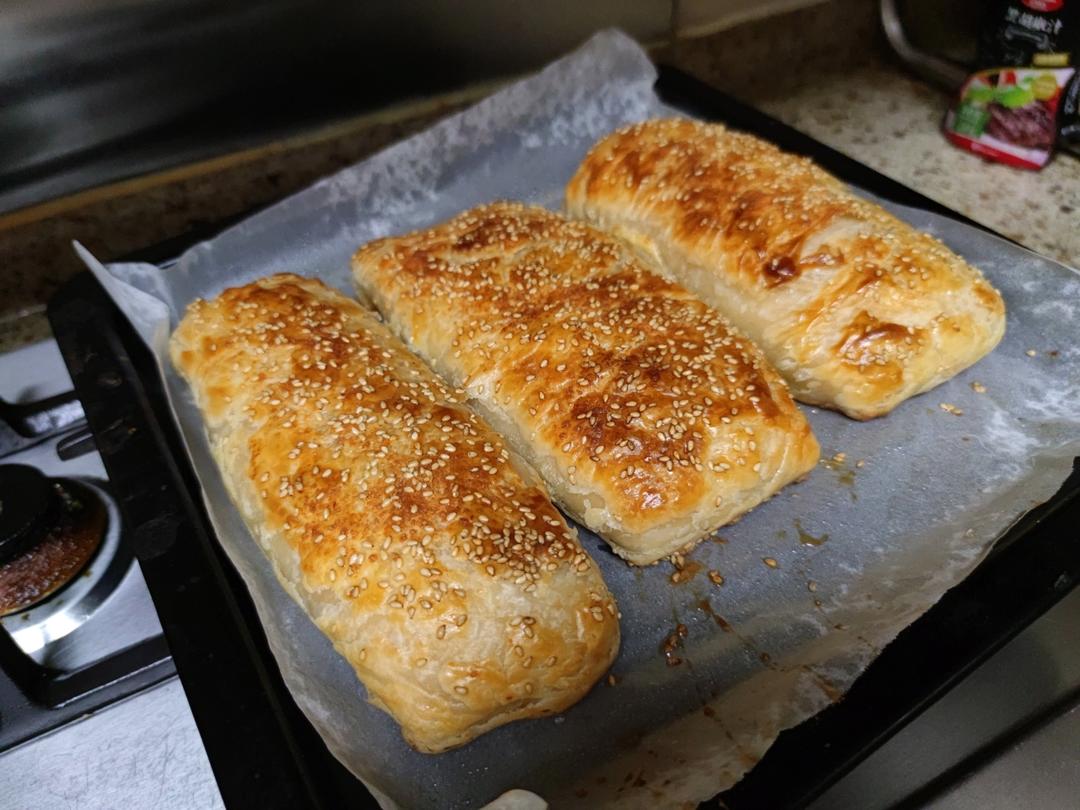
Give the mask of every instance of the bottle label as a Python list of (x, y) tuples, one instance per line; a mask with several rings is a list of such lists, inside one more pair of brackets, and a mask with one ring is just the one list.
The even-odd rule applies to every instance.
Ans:
[(1073, 68), (1046, 69), (1009, 67), (980, 71), (970, 76), (961, 89), (958, 99), (946, 118), (945, 133), (955, 144), (983, 156), (1023, 168), (1036, 169), (1042, 167), (1050, 158), (1057, 133), (1057, 114), (1063, 91), (1074, 72)]

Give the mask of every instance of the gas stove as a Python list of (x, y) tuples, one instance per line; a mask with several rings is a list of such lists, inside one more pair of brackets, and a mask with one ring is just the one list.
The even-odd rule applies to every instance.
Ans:
[(125, 533), (119, 507), (56, 343), (45, 341), (0, 355), (0, 625), (0, 776), (0, 807), (86, 807), (145, 806), (220, 807), (220, 799), (146, 584)]

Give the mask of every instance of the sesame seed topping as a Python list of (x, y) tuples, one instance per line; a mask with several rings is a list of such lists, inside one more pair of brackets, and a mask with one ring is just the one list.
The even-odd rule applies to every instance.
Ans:
[[(389, 300), (387, 318), (416, 336), (415, 347), (489, 408), (507, 415), (523, 433), (554, 449), (555, 460), (571, 486), (598, 487), (622, 511), (647, 514), (660, 523), (679, 507), (681, 493), (720, 488), (712, 482), (741, 465), (762, 473), (758, 429), (782, 415), (801, 427), (802, 420), (782, 383), (753, 344), (739, 335), (722, 317), (683, 288), (662, 278), (638, 255), (602, 232), (539, 208), (508, 202), (476, 207), (435, 228), (377, 242), (359, 253), (353, 263), (361, 282), (378, 288), (380, 300)], [(468, 474), (488, 472), (491, 457), (474, 447)], [(455, 352), (434, 357), (442, 334), (449, 334)], [(430, 301), (441, 301), (438, 320), (430, 318)], [(591, 570), (583, 560), (574, 567), (582, 573)], [(526, 590), (535, 583), (527, 577), (519, 582)], [(480, 537), (470, 537), (469, 556)]]
[[(805, 390), (812, 391), (822, 375), (814, 369), (835, 369), (835, 363), (821, 363), (822, 345), (817, 339), (804, 339), (806, 324), (814, 322), (815, 332), (847, 335), (834, 351), (854, 389), (910, 384), (906, 371), (920, 357), (936, 360), (942, 338), (955, 330), (981, 337), (983, 332), (964, 323), (980, 320), (977, 309), (997, 318), (1002, 310), (1000, 298), (978, 271), (947, 249), (938, 239), (910, 227), (876, 205), (857, 196), (809, 159), (786, 153), (762, 139), (715, 124), (683, 119), (659, 119), (626, 126), (595, 144), (567, 187), (567, 208), (575, 217), (621, 227), (621, 235), (648, 253), (656, 253), (655, 233), (671, 235), (667, 246), (676, 264), (715, 267), (723, 283), (714, 289), (711, 274), (699, 274), (697, 292), (722, 311), (735, 299), (752, 304), (731, 306), (732, 319), (747, 318), (746, 326), (781, 367), (806, 371)], [(878, 321), (868, 313), (896, 309), (897, 292), (939, 306), (948, 328)], [(761, 303), (770, 304), (768, 324), (753, 326), (755, 318), (747, 314)], [(744, 297), (716, 293), (716, 289), (742, 289)], [(852, 323), (851, 311), (862, 312)]]
[[(554, 578), (577, 577), (584, 562), (590, 587), (609, 600), (598, 574), (542, 487), (525, 481), (502, 440), (465, 405), (471, 394), (448, 386), (398, 343), (370, 312), (319, 283), (284, 274), (227, 291), (212, 302), (196, 302), (176, 333), (186, 359), (178, 364), (208, 402), (207, 423), (226, 419), (241, 431), (230, 452), (247, 453), (245, 471), (266, 527), (298, 554), (302, 591), (337, 600), (341, 618), (376, 612), (426, 643), (409, 657), (415, 667), (439, 666), (459, 654), (472, 607), (483, 604), (471, 590), (490, 576), (519, 594), (499, 610), (538, 611), (520, 618), (521, 645), (540, 634), (536, 616), (545, 616), (552, 592), (542, 589)], [(537, 383), (553, 369), (533, 367)], [(370, 650), (360, 646), (356, 659), (364, 661)], [(370, 631), (358, 624), (361, 646)]]

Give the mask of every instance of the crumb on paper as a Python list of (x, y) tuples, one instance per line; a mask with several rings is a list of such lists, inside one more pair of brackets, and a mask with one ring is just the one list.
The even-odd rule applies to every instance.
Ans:
[(714, 584), (719, 586), (724, 584), (724, 579), (722, 575), (716, 570), (708, 570), (708, 577)]
[(676, 651), (682, 646), (682, 641), (688, 634), (688, 628), (683, 623), (678, 623), (674, 631), (666, 637), (661, 647), (661, 651), (666, 661), (667, 666), (671, 667), (680, 665), (682, 662), (682, 658), (676, 655)]
[(1037, 356), (1037, 351), (1034, 349), (1030, 349), (1025, 352), (1025, 354), (1029, 357), (1033, 357)]
[(807, 587), (810, 592), (816, 592), (817, 588), (817, 583), (811, 579), (807, 584)]
[(847, 453), (839, 451), (830, 456), (820, 458), (819, 463), (829, 469), (835, 471), (842, 469), (847, 459)]
[(950, 403), (940, 403), (939, 408), (944, 411), (955, 416), (962, 416), (964, 412), (958, 407)]
[(775, 569), (779, 567), (778, 561), (775, 558), (767, 557), (763, 558), (763, 562), (767, 567)]
[(985, 393), (987, 389), (981, 382), (977, 381), (973, 381), (970, 386), (973, 391), (980, 394)]
[(855, 467), (860, 469), (864, 467), (866, 462), (864, 462), (866, 461), (861, 459), (856, 462)]
[(682, 552), (675, 552), (667, 558), (676, 570), (669, 577), (671, 583), (674, 584), (690, 581), (702, 567), (701, 565), (692, 561), (688, 565)]
[(607, 676), (607, 682), (609, 686), (615, 686), (618, 682), (618, 677), (612, 673)]

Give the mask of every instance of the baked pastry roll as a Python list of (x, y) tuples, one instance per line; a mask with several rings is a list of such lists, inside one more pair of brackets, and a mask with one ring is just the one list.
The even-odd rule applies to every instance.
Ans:
[(755, 137), (694, 120), (651, 120), (619, 130), (599, 142), (588, 154), (565, 190), (568, 211), (624, 238), (656, 261), (663, 271), (702, 297), (757, 343), (788, 382), (797, 400), (842, 411), (853, 418), (866, 419), (885, 414), (905, 399), (938, 385), (990, 352), (1005, 332), (1005, 309), (1000, 295), (976, 270), (934, 238), (903, 223), (878, 206), (854, 195), (838, 180), (807, 159), (788, 154)]
[(490, 423), (541, 473), (556, 500), (579, 521), (611, 543), (617, 553), (635, 564), (647, 564), (684, 548), (753, 507), (814, 467), (819, 445), (781, 380), (751, 343), (730, 328), (722, 317), (680, 286), (660, 277), (620, 242), (583, 223), (570, 222), (544, 209), (498, 202), (468, 211), (430, 230), (372, 242), (354, 254), (353, 269), (358, 288), (384, 315), (393, 330), (450, 382), (465, 389)]
[(397, 719), (407, 740), (421, 752), (443, 752), (503, 723), (562, 711), (581, 698), (612, 663), (620, 639), (616, 607), (596, 567), (530, 472), (506, 447), (503, 441), (365, 308), (319, 282), (285, 274), (226, 291), (214, 300), (193, 302), (171, 339), (172, 361), (190, 383), (230, 496), (287, 590), (354, 667), (371, 700)]

